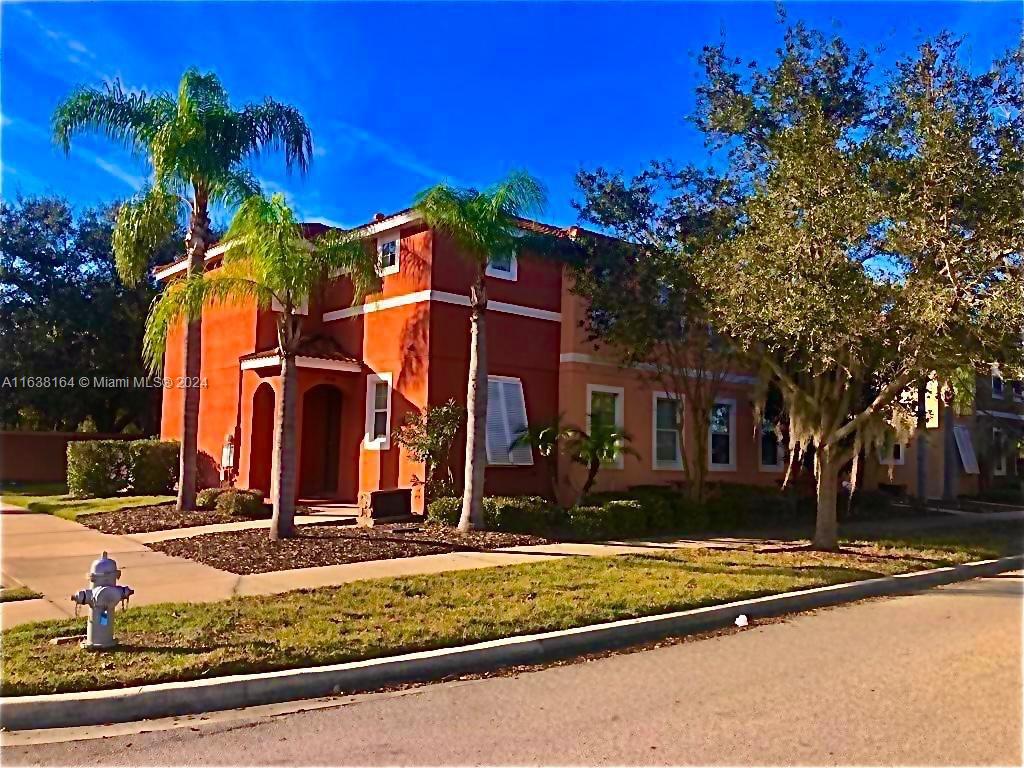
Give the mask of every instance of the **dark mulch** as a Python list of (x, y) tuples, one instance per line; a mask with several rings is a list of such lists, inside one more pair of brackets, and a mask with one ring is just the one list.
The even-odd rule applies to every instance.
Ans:
[(480, 551), (505, 547), (549, 543), (546, 539), (530, 535), (477, 531), (462, 535), (454, 529), (434, 524), (425, 523), (406, 525), (387, 525), (364, 528), (330, 524), (300, 526), (294, 539), (270, 541), (266, 529), (259, 529), (214, 533), (153, 543), (150, 547), (170, 555), (188, 558), (237, 574), (246, 574), (409, 557), (458, 551)]
[[(81, 515), (77, 518), (77, 522), (105, 533), (122, 535), (127, 534), (145, 533), (178, 528), (236, 522), (253, 519), (231, 515), (217, 510), (199, 510), (180, 513), (172, 502), (167, 504), (145, 506)], [(271, 516), (268, 510), (266, 517)]]

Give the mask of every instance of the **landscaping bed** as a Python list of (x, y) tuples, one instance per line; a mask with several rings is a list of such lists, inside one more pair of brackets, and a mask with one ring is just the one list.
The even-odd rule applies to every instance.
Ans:
[(49, 639), (84, 632), (84, 618), (20, 625), (4, 632), (0, 694), (16, 696), (111, 688), (347, 662), (681, 610), (807, 588), (847, 582), (1021, 552), (1020, 525), (863, 541), (855, 553), (822, 553), (803, 551), (691, 550), (611, 557), (570, 557), (527, 564), (399, 578), (367, 580), (341, 586), (199, 604), (165, 604), (130, 608), (117, 616), (117, 633), (122, 647), (109, 653), (88, 652), (74, 644), (50, 645)]
[(163, 504), (120, 509), (80, 516), (76, 522), (105, 533), (121, 535), (143, 533), (172, 529), (235, 522), (245, 519), (217, 510), (177, 511), (175, 503)]
[(426, 523), (407, 525), (383, 525), (370, 528), (358, 528), (341, 524), (306, 525), (298, 527), (294, 538), (270, 542), (266, 529), (254, 529), (207, 534), (153, 543), (150, 547), (170, 555), (196, 560), (219, 569), (238, 574), (245, 574), (410, 557), (460, 551), (481, 551), (506, 547), (549, 543), (548, 539), (532, 535), (487, 531), (475, 531), (465, 534), (444, 525)]

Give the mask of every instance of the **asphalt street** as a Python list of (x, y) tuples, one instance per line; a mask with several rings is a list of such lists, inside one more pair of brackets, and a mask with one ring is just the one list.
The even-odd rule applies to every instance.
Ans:
[(1021, 765), (1022, 756), (1022, 573), (960, 583), (910, 596), (869, 601), (797, 616), (726, 635), (503, 677), (430, 685), (399, 692), (373, 694), (152, 723), (10, 736), (1, 754), (4, 764), (171, 765), (217, 765), (718, 764)]

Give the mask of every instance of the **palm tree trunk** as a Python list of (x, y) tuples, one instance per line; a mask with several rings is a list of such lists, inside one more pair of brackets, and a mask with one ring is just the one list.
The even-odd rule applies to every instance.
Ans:
[(297, 372), (294, 354), (287, 353), (282, 356), (281, 371), (282, 388), (275, 414), (275, 428), (273, 462), (273, 514), (270, 531), (271, 541), (291, 537), (294, 533), (296, 467), (295, 468)]
[(487, 301), (484, 280), (484, 266), (478, 265), (476, 278), (471, 289), (470, 350), (467, 397), (467, 431), (463, 504), (458, 529), (464, 532), (475, 529), (480, 530), (484, 528), (482, 498), (483, 500), (486, 459), (487, 367), (485, 318)]
[(588, 466), (588, 475), (580, 492), (577, 498), (575, 506), (580, 506), (589, 494), (595, 483), (601, 467), (601, 462), (599, 458), (592, 458)]
[[(202, 319), (198, 317), (187, 324), (184, 342), (184, 402), (179, 461), (179, 483), (177, 503), (177, 511), (192, 511), (196, 510), (198, 441), (198, 423), (200, 403), (200, 395)], [(186, 240), (189, 257), (188, 276), (202, 275), (205, 267), (205, 256), (207, 245), (209, 220), (205, 200), (197, 194)]]

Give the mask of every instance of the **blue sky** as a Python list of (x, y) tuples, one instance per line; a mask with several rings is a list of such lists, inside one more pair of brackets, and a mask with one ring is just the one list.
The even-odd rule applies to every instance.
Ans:
[[(158, 3), (6, 3), (1, 6), (0, 107), (2, 196), (51, 192), (84, 207), (128, 196), (146, 182), (147, 167), (100, 137), (82, 137), (66, 159), (50, 142), (48, 124), (54, 105), (78, 83), (99, 85), (118, 76), (127, 87), (172, 91), (188, 65), (217, 72), (237, 106), (269, 96), (299, 106), (310, 124), (317, 149), (308, 176), (287, 176), (280, 156), (271, 155), (252, 166), (267, 191), (284, 191), (303, 219), (349, 225), (407, 206), (418, 191), (441, 179), (464, 185), (486, 185), (514, 168), (526, 168), (545, 181), (551, 199), (544, 219), (560, 224), (572, 224), (573, 173), (599, 164), (631, 172), (659, 156), (698, 161), (704, 156), (701, 138), (683, 119), (694, 109), (695, 53), (724, 34), (732, 53), (767, 60), (781, 38), (773, 3), (534, 4)], [(967, 36), (967, 56), (979, 69), (1020, 38), (1022, 17), (1021, 2), (905, 3), (790, 3), (787, 12), (823, 29), (838, 29), (852, 44), (884, 49), (878, 60), (886, 66), (943, 27)]]

